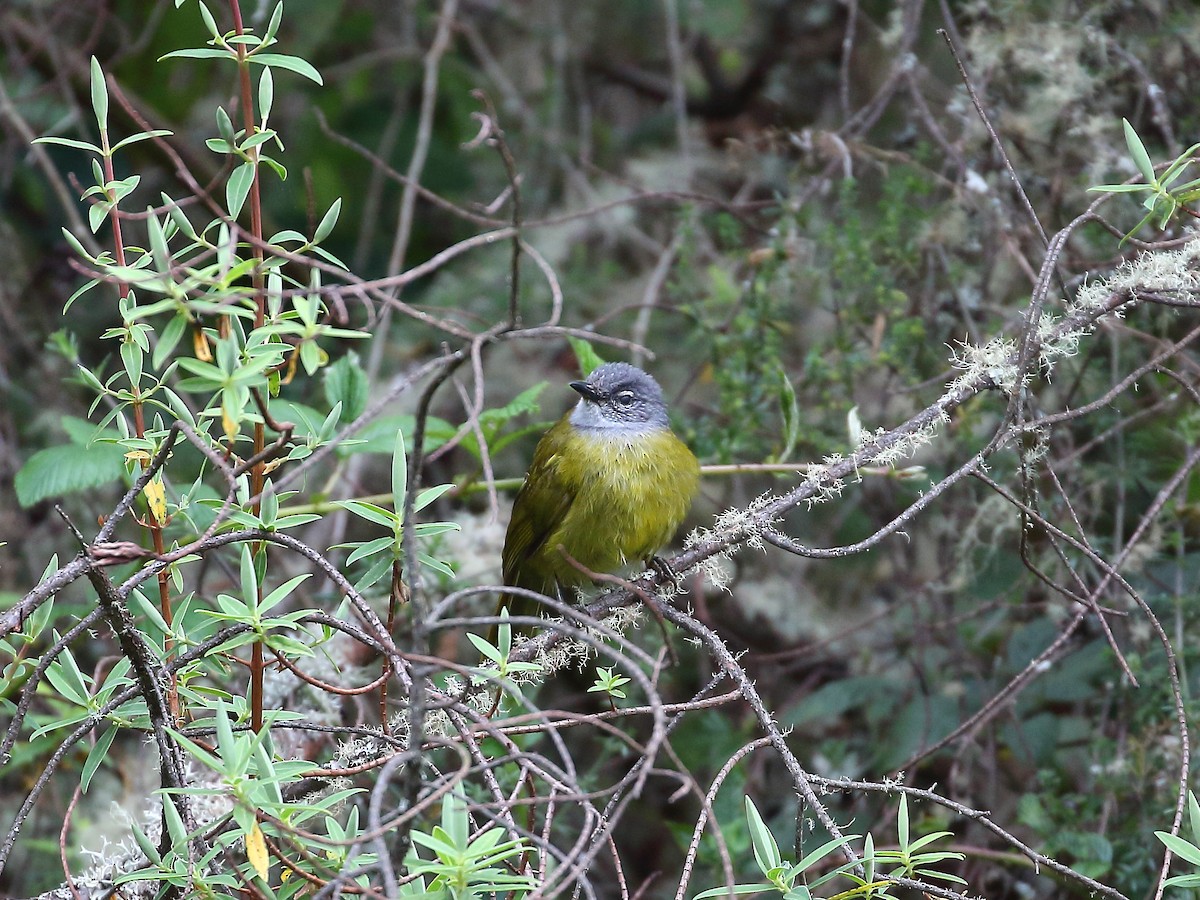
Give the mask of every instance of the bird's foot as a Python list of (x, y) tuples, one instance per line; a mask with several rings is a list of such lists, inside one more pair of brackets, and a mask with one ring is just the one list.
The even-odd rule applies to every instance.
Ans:
[(676, 594), (682, 592), (682, 583), (681, 576), (670, 565), (664, 558), (655, 555), (650, 558), (649, 563), (650, 568), (657, 574), (662, 582), (669, 583)]

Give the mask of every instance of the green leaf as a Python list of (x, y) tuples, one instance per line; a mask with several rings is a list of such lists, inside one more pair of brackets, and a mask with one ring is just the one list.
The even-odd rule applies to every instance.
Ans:
[(283, 13), (283, 2), (280, 0), (273, 9), (272, 15), (262, 39), (264, 45), (273, 42), (276, 34), (280, 25)]
[(35, 138), (32, 143), (39, 144), (47, 144), (64, 146), (76, 149), (80, 149), (98, 154), (103, 154), (100, 147), (88, 142), (73, 139), (50, 136)]
[(389, 529), (394, 529), (398, 522), (398, 515), (375, 504), (354, 500), (345, 500), (336, 504), (369, 521)]
[(1147, 183), (1155, 183), (1154, 168), (1150, 158), (1141, 140), (1128, 120), (1123, 118), (1123, 125), (1127, 147), (1131, 157), (1140, 172)]
[(86, 793), (92, 778), (102, 762), (106, 759), (109, 750), (118, 730), (116, 725), (110, 725), (89, 752), (86, 760), (82, 769), (80, 785), (82, 792)]
[(1200, 847), (1168, 832), (1156, 831), (1156, 835), (1171, 852), (1190, 863), (1200, 866)]
[(729, 887), (714, 888), (697, 894), (693, 900), (706, 900), (706, 898), (715, 898), (723, 896), (751, 894), (775, 891), (775, 886), (770, 883), (754, 883), (750, 884), (740, 884)]
[(402, 524), (403, 512), (407, 487), (407, 460), (403, 433), (403, 429), (398, 429), (396, 433), (392, 464), (391, 482), (393, 498), (393, 504), (396, 511), (396, 520)]
[(231, 119), (227, 111), (221, 106), (217, 106), (215, 114), (215, 119), (221, 140), (228, 146), (232, 147), (236, 142), (236, 133)]
[(273, 590), (270, 594), (263, 598), (259, 605), (260, 614), (267, 612), (293, 592), (298, 585), (310, 577), (313, 573), (303, 573), (290, 579), (286, 582)]
[(206, 27), (213, 39), (220, 41), (222, 38), (222, 34), (214, 17), (204, 1), (199, 2), (199, 11)]
[(64, 698), (68, 699), (80, 706), (89, 706), (89, 691), (83, 675), (69, 650), (64, 650), (59, 659), (49, 666), (46, 670), (46, 677)]
[[(374, 555), (385, 550), (390, 550), (394, 541), (393, 536), (389, 535), (360, 544), (347, 558), (346, 565), (351, 565), (360, 560)], [(388, 560), (392, 559), (389, 554)]]
[(165, 360), (170, 356), (185, 332), (188, 324), (188, 316), (181, 312), (171, 318), (160, 334), (152, 355), (152, 363), (155, 369), (161, 369)]
[(247, 162), (241, 165), (231, 174), (227, 184), (227, 206), (231, 219), (237, 219), (253, 184), (256, 172), (256, 168), (253, 163)]
[(481, 636), (467, 631), (466, 637), (481, 654), (485, 657), (498, 665), (502, 663), (505, 655), (497, 648)]
[(1099, 192), (1118, 193), (1143, 191), (1147, 190), (1147, 185), (1140, 183), (1135, 184), (1126, 184), (1100, 185), (1087, 188), (1091, 192)]
[(1198, 803), (1195, 794), (1189, 790), (1189, 803), (1188, 807), (1189, 821), (1189, 825), (1193, 841), (1200, 841), (1200, 803)]
[(88, 210), (89, 226), (93, 234), (97, 233), (104, 222), (112, 206), (110, 202), (105, 201), (92, 204)]
[(323, 384), (326, 399), (331, 407), (341, 401), (343, 418), (347, 421), (354, 421), (363, 411), (367, 404), (369, 388), (368, 376), (360, 364), (356, 353), (348, 352), (331, 365), (326, 368), (323, 377)]
[(171, 629), (167, 624), (161, 613), (148, 599), (143, 592), (136, 590), (131, 591), (129, 605), (136, 608), (153, 623), (161, 634), (171, 634)]
[(151, 862), (158, 864), (162, 863), (162, 857), (159, 853), (156, 846), (143, 829), (139, 826), (135, 820), (131, 817), (129, 824), (133, 832), (135, 840), (139, 847)]
[(14, 483), (18, 501), (24, 509), (48, 498), (71, 494), (117, 481), (124, 475), (124, 452), (119, 446), (98, 444), (90, 446), (60, 446), (39, 451), (29, 458), (17, 473)]
[(273, 78), (270, 68), (264, 68), (259, 85), (259, 113), (261, 123), (265, 124), (269, 118), (273, 103)]
[(1194, 144), (1177, 157), (1165, 171), (1159, 179), (1159, 183), (1163, 188), (1167, 188), (1181, 175), (1194, 153), (1200, 148), (1200, 144)]
[(568, 335), (567, 339), (576, 357), (582, 374), (585, 378), (593, 371), (605, 362), (597, 353), (590, 342), (580, 338)]
[(168, 59), (177, 58), (223, 58), (236, 59), (236, 54), (229, 50), (214, 48), (194, 48), (169, 52), (158, 58), (160, 62)]
[(780, 865), (781, 859), (777, 843), (762, 818), (751, 798), (746, 795), (745, 800), (745, 810), (755, 858), (761, 871), (765, 874), (771, 869)]
[(376, 583), (391, 572), (392, 560), (390, 556), (381, 555), (354, 586), (356, 591), (361, 593)]
[(339, 218), (342, 200), (339, 196), (332, 204), (318, 225), (314, 233), (313, 239), (313, 243), (320, 243), (331, 233)]
[(169, 273), (171, 266), (171, 256), (168, 246), (165, 232), (153, 209), (149, 209), (147, 218), (148, 236), (150, 240), (152, 254), (156, 269), (162, 273)]
[(109, 101), (107, 87), (101, 67), (96, 57), (92, 56), (90, 60), (91, 103), (97, 120), (99, 130), (103, 133), (107, 132), (107, 123), (109, 107)]
[(112, 151), (114, 152), (132, 144), (147, 140), (153, 139), (157, 137), (170, 136), (173, 132), (163, 129), (156, 129), (131, 135), (123, 139), (112, 147)]
[(255, 53), (249, 57), (249, 62), (269, 66), (278, 67), (295, 72), (321, 85), (323, 81), (318, 71), (309, 63), (301, 58), (288, 55), (272, 53)]

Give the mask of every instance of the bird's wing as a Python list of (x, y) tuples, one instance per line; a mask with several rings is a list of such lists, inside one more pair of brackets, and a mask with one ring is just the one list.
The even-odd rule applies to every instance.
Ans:
[(561, 429), (561, 421), (539, 443), (524, 483), (515, 500), (503, 551), (503, 572), (505, 584), (545, 590), (549, 585), (525, 585), (522, 581), (543, 580), (551, 573), (530, 571), (527, 563), (542, 550), (547, 540), (563, 522), (575, 499), (576, 491), (563, 477), (558, 456), (568, 432)]

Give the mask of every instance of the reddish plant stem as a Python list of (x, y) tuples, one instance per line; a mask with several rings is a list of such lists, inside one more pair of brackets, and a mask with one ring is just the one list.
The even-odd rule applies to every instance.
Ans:
[[(114, 255), (117, 265), (123, 267), (126, 263), (120, 219), (115, 191), (106, 190), (106, 195), (112, 204), (109, 216), (113, 234)], [(173, 622), (169, 577), (169, 573), (165, 569), (157, 575), (160, 609), (165, 623), (170, 627)], [(131, 391), (134, 397), (132, 405), (134, 415), (135, 433), (140, 438), (145, 438), (145, 424), (139, 385), (131, 384)], [(160, 556), (165, 552), (161, 523), (151, 509), (147, 526), (155, 552)], [(105, 183), (110, 185), (115, 179), (115, 174), (107, 130), (101, 132)], [(180, 711), (176, 682), (173, 675), (168, 690), (169, 711), (175, 720), (179, 719)], [(120, 298), (125, 301), (129, 295), (129, 284), (120, 280), (117, 285)], [(167, 655), (172, 651), (174, 643), (169, 633), (164, 637), (164, 650)], [(141, 460), (141, 467), (144, 471), (150, 464), (149, 457)]]
[[(262, 264), (264, 257), (262, 247), (263, 234), (259, 179), (257, 164), (258, 150), (252, 146), (247, 152), (255, 167), (248, 197), (251, 221), (252, 249), (257, 263), (252, 272), (252, 281), (255, 297), (255, 328), (265, 325), (265, 298), (263, 289)], [(251, 726), (256, 731), (261, 730), (263, 722), (263, 681), (265, 664), (262, 643), (256, 641), (252, 646), (250, 671), (251, 679), (250, 688)], [(238, 59), (242, 118), (245, 139), (250, 138), (256, 130), (252, 94), (252, 87), (246, 46), (238, 42), (235, 46)], [(264, 483), (264, 466), (260, 463), (251, 470), (251, 495), (260, 496)], [(239, 0), (228, 0), (236, 34), (240, 37), (245, 33)], [(263, 423), (255, 423), (253, 438), (253, 454), (259, 454), (265, 446), (265, 431)], [(259, 600), (263, 599), (262, 581), (258, 584)], [(260, 544), (253, 552), (258, 553), (265, 552), (265, 547)], [(254, 513), (259, 508), (255, 502)]]

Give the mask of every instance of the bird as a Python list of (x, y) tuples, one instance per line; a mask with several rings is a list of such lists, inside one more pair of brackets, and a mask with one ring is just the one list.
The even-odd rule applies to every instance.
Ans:
[[(568, 383), (580, 397), (578, 403), (541, 437), (514, 504), (501, 555), (504, 585), (523, 588), (569, 602), (577, 600), (579, 589), (593, 582), (584, 569), (597, 574), (613, 574), (637, 562), (648, 563), (669, 542), (687, 514), (699, 487), (700, 467), (696, 456), (671, 429), (662, 390), (652, 375), (626, 362), (609, 362), (598, 366), (583, 380)], [(536, 615), (540, 606), (527, 598), (505, 593), (499, 603), (513, 615)]]

